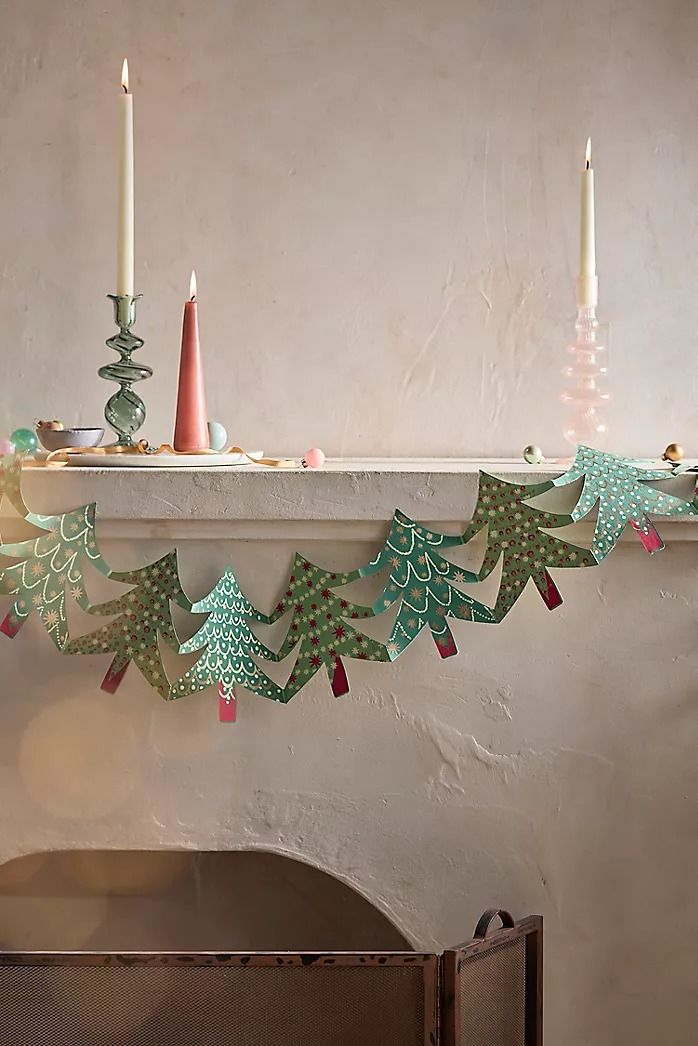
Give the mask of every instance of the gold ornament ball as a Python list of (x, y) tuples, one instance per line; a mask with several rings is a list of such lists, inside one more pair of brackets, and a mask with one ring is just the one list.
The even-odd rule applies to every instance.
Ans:
[(542, 451), (537, 445), (529, 445), (524, 448), (523, 455), (525, 461), (530, 464), (541, 464), (544, 460), (544, 456)]
[(684, 455), (683, 447), (677, 443), (670, 443), (665, 449), (663, 455), (663, 460), (667, 460), (673, 462), (680, 462)]

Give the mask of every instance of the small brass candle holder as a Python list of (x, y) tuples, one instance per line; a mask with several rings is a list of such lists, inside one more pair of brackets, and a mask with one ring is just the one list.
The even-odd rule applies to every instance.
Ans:
[(113, 303), (115, 322), (120, 331), (106, 341), (107, 346), (119, 353), (120, 359), (116, 362), (104, 365), (97, 370), (100, 377), (117, 383), (121, 387), (109, 399), (105, 407), (104, 414), (107, 423), (118, 436), (115, 447), (136, 447), (133, 436), (145, 422), (146, 410), (143, 401), (133, 390), (132, 385), (136, 382), (152, 377), (154, 371), (149, 366), (132, 363), (131, 354), (143, 346), (144, 340), (132, 333), (131, 329), (136, 319), (136, 303), (142, 295), (107, 295)]

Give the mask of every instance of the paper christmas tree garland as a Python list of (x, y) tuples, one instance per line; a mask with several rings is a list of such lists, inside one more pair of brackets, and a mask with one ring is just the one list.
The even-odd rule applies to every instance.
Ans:
[(102, 690), (114, 693), (120, 684), (129, 665), (133, 661), (146, 680), (164, 697), (169, 697), (170, 684), (162, 662), (159, 645), (159, 637), (174, 650), (178, 650), (179, 643), (171, 616), (170, 603), (174, 602), (185, 610), (190, 610), (191, 606), (182, 589), (178, 573), (176, 552), (174, 551), (154, 563), (137, 570), (109, 573), (110, 580), (133, 585), (130, 591), (109, 602), (88, 607), (89, 614), (115, 618), (97, 630), (68, 642), (63, 648), (64, 654), (95, 654), (111, 652), (115, 655), (102, 683)]
[(391, 660), (397, 658), (427, 625), (441, 656), (445, 658), (457, 654), (457, 648), (447, 622), (448, 617), (471, 621), (494, 622), (492, 611), (481, 603), (455, 588), (451, 582), (465, 583), (477, 581), (479, 577), (444, 558), (439, 550), (463, 544), (461, 536), (443, 535), (420, 526), (400, 511), (396, 511), (386, 544), (374, 560), (346, 577), (351, 580), (389, 569), (389, 579), (383, 591), (373, 605), (373, 611), (378, 615), (399, 601), (398, 615), (387, 643), (387, 650)]
[(297, 659), (285, 689), (286, 700), (290, 700), (324, 665), (329, 675), (334, 696), (339, 697), (349, 692), (349, 685), (342, 657), (387, 662), (388, 654), (385, 645), (356, 630), (348, 621), (374, 617), (374, 612), (370, 608), (356, 605), (338, 596), (333, 589), (350, 581), (350, 576), (328, 572), (296, 554), (286, 590), (271, 616), (272, 622), (292, 611), (287, 633), (278, 655), (280, 659), (297, 650)]
[(59, 516), (49, 516), (27, 513), (26, 520), (45, 533), (18, 543), (0, 545), (0, 555), (21, 559), (21, 561), (0, 571), (0, 593), (16, 596), (13, 606), (0, 625), (0, 631), (12, 639), (32, 612), (36, 612), (57, 647), (62, 650), (68, 641), (68, 627), (65, 608), (65, 590), (85, 609), (88, 604), (82, 574), (84, 563), (88, 561), (103, 574), (108, 574), (110, 570), (99, 554), (94, 534), (95, 505), (91, 504)]
[(283, 701), (287, 699), (282, 689), (263, 673), (254, 658), (277, 660), (276, 656), (259, 640), (251, 628), (251, 621), (266, 621), (266, 617), (258, 612), (243, 594), (232, 571), (228, 568), (209, 595), (193, 604), (191, 612), (208, 614), (206, 621), (191, 639), (181, 645), (179, 653), (186, 654), (204, 650), (198, 660), (171, 688), (169, 694), (170, 698), (179, 698), (217, 685), (219, 697), (219, 716), (222, 721), (234, 721), (236, 712), (235, 699), (235, 687), (242, 687), (255, 694), (277, 701)]
[(0, 504), (4, 496), (22, 516), (26, 517), (29, 511), (23, 500), (20, 487), (21, 479), (21, 468), (23, 456), (18, 454), (0, 456)]
[(551, 488), (551, 482), (534, 485), (514, 485), (481, 472), (478, 497), (473, 520), (462, 537), (465, 543), (487, 526), (487, 547), (477, 579), (481, 581), (489, 576), (501, 559), (502, 569), (499, 590), (493, 612), (496, 620), (501, 621), (520, 597), (528, 581), (532, 580), (549, 610), (553, 610), (562, 603), (562, 598), (548, 568), (567, 568), (597, 565), (592, 552), (550, 534), (549, 530), (569, 525), (572, 521), (570, 516), (549, 512), (532, 507), (527, 502)]
[(695, 500), (690, 503), (646, 485), (648, 481), (672, 478), (665, 470), (654, 470), (637, 467), (630, 459), (598, 451), (580, 444), (572, 465), (565, 474), (552, 481), (555, 486), (562, 486), (583, 479), (583, 487), (577, 503), (571, 513), (572, 520), (578, 521), (592, 511), (598, 502), (598, 514), (591, 549), (599, 563), (612, 551), (629, 522), (648, 552), (662, 551), (664, 545), (659, 534), (649, 518), (650, 513), (666, 516), (698, 515), (698, 506)]
[[(384, 662), (398, 658), (427, 626), (443, 658), (457, 653), (448, 619), (492, 623), (503, 621), (531, 579), (550, 610), (563, 601), (549, 570), (597, 565), (611, 552), (629, 521), (649, 552), (664, 547), (649, 515), (684, 516), (698, 515), (698, 499), (690, 502), (647, 485), (648, 481), (672, 478), (666, 470), (644, 469), (631, 460), (579, 446), (573, 466), (556, 480), (530, 485), (516, 484), (482, 473), (473, 520), (461, 535), (443, 535), (396, 511), (384, 546), (368, 564), (346, 573), (330, 572), (296, 553), (282, 597), (270, 615), (259, 609), (243, 594), (230, 568), (207, 596), (191, 604), (180, 583), (175, 550), (153, 563), (132, 571), (112, 572), (100, 554), (94, 534), (95, 506), (91, 504), (61, 515), (46, 516), (27, 511), (20, 490), (21, 456), (0, 458), (0, 492), (39, 533), (22, 541), (0, 545), (0, 592), (14, 599), (0, 629), (11, 639), (34, 611), (57, 647), (65, 654), (107, 653), (114, 655), (101, 687), (115, 693), (131, 661), (159, 694), (170, 700), (218, 686), (220, 719), (233, 721), (239, 689), (282, 703), (288, 702), (321, 668), (326, 670), (336, 697), (349, 691), (344, 658)], [(82, 576), (86, 565), (131, 589), (111, 601), (91, 605)], [(582, 491), (569, 515), (530, 504), (555, 486), (561, 487), (583, 479)], [(371, 607), (343, 599), (342, 588), (384, 570), (388, 574), (382, 592)], [(466, 543), (486, 528), (486, 549), (477, 573), (458, 566), (442, 554)], [(598, 505), (592, 549), (580, 547), (551, 532), (587, 516)], [(68, 593), (87, 614), (111, 619), (90, 633), (70, 639), (66, 608)], [(456, 586), (484, 581), (501, 562), (501, 575), (493, 609)], [(171, 684), (161, 658), (161, 643), (184, 655), (200, 652), (198, 660)], [(172, 605), (207, 618), (191, 638), (179, 645), (172, 617)], [(397, 606), (397, 617), (385, 643), (362, 632), (356, 623), (391, 612)], [(269, 625), (288, 617), (286, 633), (277, 650), (261, 641), (252, 627)], [(262, 664), (293, 658), (285, 686), (267, 677)]]

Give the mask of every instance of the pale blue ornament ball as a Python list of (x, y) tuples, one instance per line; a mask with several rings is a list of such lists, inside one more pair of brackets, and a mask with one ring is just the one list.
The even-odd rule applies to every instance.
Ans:
[(33, 453), (37, 450), (38, 442), (37, 437), (31, 429), (25, 428), (18, 428), (11, 433), (10, 442), (15, 445), (15, 450), (19, 453)]
[(221, 423), (214, 421), (208, 421), (207, 425), (209, 437), (209, 446), (212, 451), (219, 452), (225, 450), (228, 444), (228, 435), (226, 429)]

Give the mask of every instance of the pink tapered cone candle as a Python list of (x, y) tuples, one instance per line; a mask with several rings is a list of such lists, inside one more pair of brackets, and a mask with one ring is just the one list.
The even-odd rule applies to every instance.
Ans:
[(209, 441), (205, 392), (199, 337), (195, 274), (192, 272), (191, 287), (191, 299), (185, 303), (183, 320), (175, 428), (173, 444), (176, 451), (191, 452), (209, 449)]

